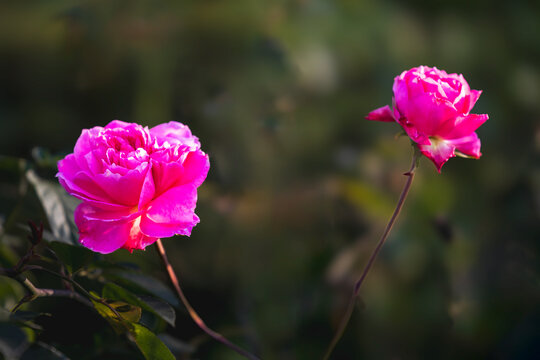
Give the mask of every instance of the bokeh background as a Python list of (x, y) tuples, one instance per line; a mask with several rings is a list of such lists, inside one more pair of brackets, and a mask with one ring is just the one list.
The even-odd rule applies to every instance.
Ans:
[[(53, 0), (0, 2), (0, 153), (36, 162), (45, 151), (57, 157), (70, 153), (81, 130), (117, 119), (152, 126), (172, 120), (188, 124), (212, 159), (209, 177), (200, 189), (197, 211), (201, 221), (190, 238), (180, 237), (163, 241), (188, 297), (208, 324), (266, 359), (318, 359), (322, 355), (343, 312), (352, 287), (392, 211), (403, 184), (412, 152), (408, 138), (398, 137), (399, 125), (364, 121), (364, 117), (371, 109), (391, 103), (393, 78), (406, 69), (423, 64), (463, 74), (472, 88), (484, 91), (473, 112), (489, 114), (490, 120), (479, 129), (483, 155), (480, 160), (451, 159), (439, 175), (431, 163), (423, 159), (402, 215), (367, 280), (345, 336), (336, 348), (334, 359), (532, 359), (540, 357), (540, 167), (540, 4), (528, 1), (374, 1), (330, 0), (262, 1), (250, 0), (155, 1)], [(81, 310), (65, 302), (55, 330), (65, 335), (46, 338), (72, 358), (77, 350), (90, 353), (101, 345), (92, 341), (92, 328), (68, 315)], [(206, 339), (184, 311), (178, 310), (177, 325), (166, 332), (183, 341), (199, 344), (193, 359), (237, 359), (237, 355), (218, 343)], [(167, 282), (154, 248), (130, 254), (123, 250), (106, 257), (110, 260), (135, 262), (146, 272)], [(5, 224), (16, 205), (17, 188), (2, 186), (1, 223)], [(3, 284), (0, 302), (7, 307), (14, 296)], [(10, 230), (2, 226), (2, 248), (14, 247), (5, 239)], [(38, 211), (23, 215), (38, 221)]]

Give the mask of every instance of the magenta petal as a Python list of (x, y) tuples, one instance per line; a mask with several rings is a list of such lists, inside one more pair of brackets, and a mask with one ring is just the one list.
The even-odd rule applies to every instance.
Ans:
[(70, 154), (57, 163), (59, 172), (56, 176), (64, 180), (64, 184), (62, 184), (69, 193), (76, 192), (86, 197), (106, 202), (111, 198), (98, 186), (95, 183), (79, 166), (73, 154)]
[(377, 109), (376, 109), (370, 112), (366, 117), (367, 121), (368, 120), (387, 122), (394, 122), (395, 120), (392, 111), (388, 105), (385, 106)]
[(418, 144), (425, 145), (430, 145), (430, 141), (427, 135), (421, 132), (416, 128), (414, 124), (410, 122), (407, 118), (403, 117), (402, 117), (398, 119), (398, 122), (403, 128), (407, 134), (411, 139), (412, 140)]
[[(84, 215), (85, 219), (92, 220), (98, 220), (107, 222), (111, 222), (124, 221), (131, 220), (141, 215), (141, 212), (134, 208), (129, 209), (129, 208), (120, 209), (106, 210), (88, 203), (84, 202), (85, 205), (84, 210)], [(83, 209), (79, 210), (82, 211)]]
[[(450, 101), (454, 103), (455, 108), (462, 114), (468, 114), (469, 110), (470, 100), (470, 88), (468, 84), (465, 80), (462, 75), (451, 74), (454, 75), (444, 81), (457, 90), (459, 88), (460, 91), (458, 95), (453, 98), (449, 98)], [(452, 84), (452, 77), (459, 85), (455, 84), (457, 83)]]
[(124, 175), (114, 173), (108, 169), (102, 174), (98, 174), (94, 176), (94, 179), (101, 188), (105, 189), (110, 198), (116, 203), (127, 206), (134, 206), (138, 205), (141, 193), (141, 190), (149, 167), (149, 163), (143, 163), (138, 167), (129, 171)]
[(58, 170), (59, 172), (68, 176), (73, 176), (79, 172), (81, 171), (81, 169), (76, 160), (74, 154), (69, 154), (63, 159), (58, 161), (57, 166), (58, 166)]
[(466, 112), (470, 112), (476, 103), (482, 93), (482, 91), (480, 90), (471, 90), (469, 104), (468, 111)]
[(165, 141), (172, 145), (181, 144), (186, 145), (193, 149), (200, 149), (200, 144), (199, 139), (192, 134), (188, 126), (175, 121), (171, 121), (171, 122), (158, 125), (150, 129), (150, 134), (158, 139), (158, 145), (162, 145)]
[(105, 254), (110, 253), (122, 247), (130, 236), (131, 229), (133, 221), (126, 221), (108, 222), (97, 220), (92, 220), (86, 217), (86, 214), (95, 210), (90, 206), (82, 202), (77, 208), (74, 215), (75, 222), (79, 230), (79, 240), (82, 245), (94, 251)]
[(152, 167), (151, 163), (148, 167), (142, 187), (138, 205), (138, 208), (141, 209), (146, 206), (147, 203), (151, 201), (155, 194), (156, 190), (153, 176)]
[(197, 195), (196, 188), (191, 184), (186, 185), (178, 186), (169, 190), (151, 202), (146, 212), (142, 217), (140, 226), (143, 233), (148, 236), (155, 237), (169, 237), (177, 234), (186, 235), (190, 235), (192, 228), (199, 222), (199, 218), (193, 213), (196, 205)]
[(407, 87), (407, 83), (403, 79), (406, 74), (404, 72), (399, 76), (395, 78), (393, 86), (394, 102), (395, 102), (394, 109), (398, 109), (401, 114), (404, 114), (407, 110), (409, 98), (409, 91)]
[(476, 133), (473, 133), (469, 135), (458, 139), (446, 140), (450, 143), (460, 152), (466, 155), (474, 158), (478, 158), (482, 155), (480, 151), (481, 146), (481, 142)]
[(87, 155), (93, 152), (96, 148), (96, 140), (104, 130), (102, 127), (93, 127), (95, 128), (87, 129), (83, 130), (75, 145), (73, 154), (78, 164), (82, 170), (92, 173), (92, 168), (88, 164), (88, 160)]
[(150, 220), (143, 217), (140, 225), (142, 233), (148, 236), (152, 236), (158, 238), (165, 238), (170, 237), (175, 235), (179, 235), (190, 236), (192, 231), (193, 227), (198, 224), (200, 220), (197, 215), (193, 214), (191, 221), (183, 223), (177, 224), (162, 224), (153, 222)]
[(152, 172), (155, 183), (156, 194), (160, 194), (168, 190), (173, 187), (192, 183), (196, 188), (204, 181), (208, 173), (210, 165), (208, 155), (199, 150), (189, 152), (185, 155), (185, 159), (171, 162), (152, 160)]
[(151, 244), (157, 240), (157, 238), (148, 237), (142, 233), (139, 226), (141, 217), (131, 217), (121, 220), (111, 222), (111, 221), (94, 220), (93, 218), (97, 210), (82, 202), (77, 208), (75, 212), (75, 222), (79, 230), (79, 240), (82, 245), (94, 251), (105, 254), (111, 253), (121, 248), (125, 248), (131, 251), (134, 249), (144, 249), (144, 247)]
[[(90, 204), (105, 210), (108, 211), (120, 211), (128, 209), (128, 207), (114, 203), (93, 181), (84, 172), (78, 172), (73, 180), (68, 178), (62, 173), (58, 173), (57, 176), (60, 183), (66, 190), (70, 194)], [(93, 189), (93, 194), (91, 191)]]
[(191, 183), (196, 187), (200, 186), (206, 178), (209, 170), (210, 166), (208, 155), (199, 150), (189, 153), (185, 160), (183, 164), (184, 170), (184, 174), (181, 184)]
[(404, 114), (409, 121), (416, 127), (418, 131), (428, 136), (436, 135), (436, 131), (440, 125), (446, 122), (447, 120), (452, 119), (459, 115), (451, 102), (447, 100), (434, 97), (429, 94), (424, 93), (416, 97), (409, 102), (407, 110)]
[(442, 139), (431, 139), (431, 145), (419, 145), (420, 151), (434, 163), (439, 173), (444, 163), (450, 159), (451, 157), (455, 157), (455, 146), (449, 142)]
[(139, 217), (134, 220), (130, 233), (130, 236), (121, 248), (128, 249), (131, 253), (135, 249), (144, 250), (146, 246), (153, 244), (159, 238), (147, 236), (141, 232), (140, 226), (141, 218)]
[(107, 129), (128, 128), (133, 127), (134, 124), (125, 122), (120, 120), (114, 120), (110, 122), (104, 127)]
[(152, 167), (152, 171), (154, 182), (156, 195), (159, 195), (171, 188), (182, 179), (184, 172), (184, 168), (182, 164), (178, 162), (159, 162), (155, 160), (151, 160)]
[(485, 122), (489, 118), (487, 114), (468, 114), (470, 115), (462, 116), (458, 117), (454, 120), (449, 121), (442, 126), (437, 132), (438, 135), (446, 139), (452, 139), (461, 138), (468, 135), (472, 133)]

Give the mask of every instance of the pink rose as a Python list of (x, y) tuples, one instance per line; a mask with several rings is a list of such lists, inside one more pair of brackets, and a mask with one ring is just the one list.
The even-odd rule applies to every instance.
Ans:
[(489, 118), (487, 114), (469, 114), (480, 95), (482, 91), (472, 90), (462, 75), (448, 74), (444, 71), (425, 66), (421, 66), (404, 72), (394, 80), (393, 89), (394, 96), (393, 101), (394, 107), (393, 112), (388, 105), (368, 113), (367, 119), (372, 120), (392, 122), (396, 121), (400, 124), (411, 139), (416, 142), (421, 152), (433, 161), (439, 172), (442, 166), (449, 158), (460, 155), (476, 158), (481, 156), (480, 148), (481, 144), (475, 130)]
[(200, 143), (187, 126), (174, 121), (149, 129), (136, 124), (114, 120), (106, 126), (84, 130), (75, 145), (74, 152), (58, 162), (58, 180), (67, 192), (83, 201), (75, 210), (75, 222), (79, 230), (81, 244), (95, 252), (110, 253), (122, 247), (129, 250), (142, 249), (159, 239), (177, 234), (190, 236), (192, 228), (200, 221), (194, 212), (197, 198), (197, 189), (206, 178), (209, 168), (209, 157), (200, 150)]

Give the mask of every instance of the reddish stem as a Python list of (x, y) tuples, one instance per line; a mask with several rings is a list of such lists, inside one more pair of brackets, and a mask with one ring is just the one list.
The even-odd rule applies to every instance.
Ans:
[(193, 320), (203, 331), (216, 340), (222, 343), (246, 358), (252, 360), (259, 360), (259, 358), (245, 350), (234, 344), (222, 335), (207, 327), (207, 326), (188, 301), (183, 292), (179, 284), (179, 282), (174, 270), (168, 260), (165, 249), (160, 239), (156, 240), (156, 246), (167, 271), (169, 278), (175, 289), (178, 296), (188, 311)]
[(355, 306), (356, 298), (358, 296), (361, 287), (375, 260), (386, 240), (402, 208), (411, 186), (414, 176), (414, 171), (416, 167), (417, 159), (416, 151), (413, 156), (412, 163), (409, 171), (403, 174), (408, 177), (400, 196), (393, 214), (388, 222), (383, 234), (369, 258), (368, 262), (364, 268), (362, 273), (355, 285), (345, 313), (339, 324), (338, 328), (327, 350), (323, 359), (328, 360), (330, 357), (335, 347), (341, 338), (349, 321)]

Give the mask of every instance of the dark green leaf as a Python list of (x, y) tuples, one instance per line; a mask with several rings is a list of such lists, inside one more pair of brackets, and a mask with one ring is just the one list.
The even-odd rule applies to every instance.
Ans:
[(113, 283), (108, 283), (103, 287), (102, 296), (107, 299), (124, 301), (137, 306), (158, 316), (171, 325), (175, 327), (175, 321), (176, 315), (174, 310), (170, 305), (163, 301), (154, 297), (142, 295), (138, 296), (123, 288)]
[(160, 299), (151, 296), (143, 295), (138, 296), (142, 301), (142, 302), (146, 304), (151, 312), (157, 315), (172, 326), (175, 327), (176, 314), (174, 309), (171, 305), (164, 301)]
[(27, 170), (26, 175), (29, 182), (33, 185), (47, 216), (48, 221), (54, 236), (56, 240), (70, 244), (75, 244), (76, 240), (71, 229), (68, 214), (66, 211), (66, 204), (62, 199), (60, 191), (63, 191), (60, 186), (51, 182), (40, 179), (33, 170)]
[(139, 324), (133, 324), (133, 328), (132, 333), (135, 342), (147, 360), (175, 360), (174, 356), (164, 343), (153, 333), (145, 327)]
[(157, 336), (165, 343), (165, 345), (169, 348), (173, 354), (179, 357), (182, 356), (193, 353), (196, 349), (195, 346), (180, 340), (172, 336), (165, 333), (162, 333)]
[(25, 321), (32, 320), (42, 315), (48, 315), (50, 314), (41, 313), (37, 312), (25, 311), (20, 310), (14, 313), (11, 312), (3, 308), (0, 308), (0, 321), (4, 322), (13, 321)]
[[(0, 263), (4, 267), (13, 267), (18, 261), (19, 257), (13, 249), (8, 246), (4, 243), (0, 243)], [(1, 224), (0, 226), (0, 234), (2, 233)]]
[(175, 294), (164, 284), (158, 279), (138, 273), (121, 271), (119, 272), (115, 272), (108, 277), (113, 278), (127, 287), (131, 288), (135, 288), (142, 291), (156, 296), (166, 301), (173, 306), (179, 306), (178, 300)]
[[(122, 301), (107, 301), (108, 306), (92, 299), (94, 306), (100, 315), (105, 318), (117, 333), (123, 333), (132, 329), (132, 325), (140, 320), (141, 314), (141, 308)], [(115, 312), (110, 309), (109, 306), (115, 309), (115, 310), (121, 318), (119, 318)]]
[(74, 273), (81, 268), (88, 265), (93, 260), (94, 256), (93, 252), (79, 245), (71, 245), (57, 241), (50, 243), (50, 247), (53, 249), (56, 254), (65, 265), (67, 269), (70, 273)]
[(42, 342), (37, 342), (30, 347), (27, 351), (26, 350), (20, 360), (70, 360), (67, 356), (54, 347), (49, 345)]
[(29, 345), (27, 335), (22, 329), (15, 325), (6, 323), (0, 323), (0, 351), (3, 355), (5, 360), (14, 360), (19, 359), (20, 355), (24, 352)]
[(5, 309), (0, 308), (0, 321), (7, 322), (30, 328), (36, 330), (42, 330), (42, 327), (31, 321), (38, 317), (43, 316), (52, 316), (47, 313), (43, 313), (26, 311), (18, 310), (17, 312), (13, 313)]

